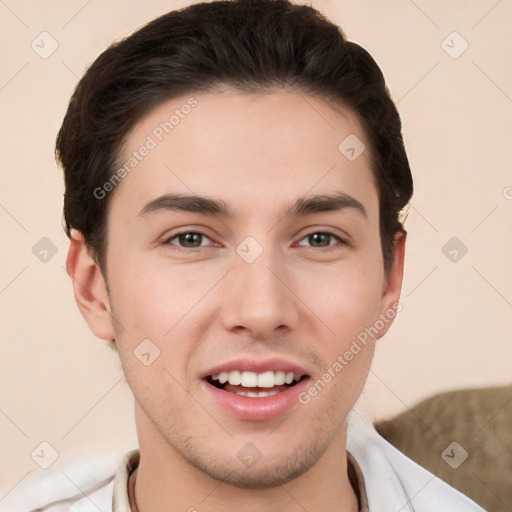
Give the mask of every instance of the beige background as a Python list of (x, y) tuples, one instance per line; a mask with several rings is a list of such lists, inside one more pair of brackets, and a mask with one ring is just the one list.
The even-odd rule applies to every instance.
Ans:
[[(503, 384), (511, 381), (512, 346), (510, 333), (512, 305), (512, 180), (510, 146), (512, 131), (512, 73), (510, 68), (512, 3), (504, 1), (329, 1), (311, 2), (342, 27), (349, 38), (365, 46), (382, 68), (403, 119), (405, 138), (416, 189), (406, 223), (409, 234), (402, 302), (404, 308), (387, 336), (380, 341), (366, 390), (357, 408), (371, 420), (395, 413), (434, 393), (457, 388)], [(66, 462), (75, 453), (109, 457), (113, 462), (136, 442), (131, 396), (116, 356), (90, 333), (74, 302), (71, 283), (64, 269), (68, 241), (61, 228), (63, 181), (53, 157), (54, 140), (74, 86), (84, 70), (109, 43), (159, 15), (190, 2), (164, 1), (7, 1), (0, 1), (0, 48), (1, 168), (0, 211), (1, 230), (0, 321), (2, 345), (0, 403), (0, 500), (37, 466), (29, 455), (43, 441), (49, 442)], [(43, 60), (30, 45), (45, 30), (59, 43), (56, 52)], [(454, 235), (468, 247), (468, 252), (454, 264), (441, 250)], [(49, 237), (58, 252), (44, 264), (31, 251), (41, 237)], [(456, 59), (447, 54), (462, 50), (463, 40), (453, 35), (443, 42), (455, 30), (470, 46)]]

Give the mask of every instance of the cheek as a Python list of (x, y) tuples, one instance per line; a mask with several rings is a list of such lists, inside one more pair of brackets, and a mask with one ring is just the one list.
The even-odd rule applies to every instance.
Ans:
[[(126, 261), (113, 272), (112, 287), (115, 292), (111, 296), (114, 315), (122, 326), (116, 334), (116, 340), (120, 356), (126, 370), (134, 368), (132, 390), (148, 383), (145, 376), (141, 383), (136, 376), (152, 374), (151, 381), (155, 386), (168, 388), (163, 383), (168, 382), (169, 389), (174, 388), (175, 379), (183, 383), (188, 382), (189, 362), (200, 344), (205, 323), (201, 323), (201, 316), (204, 312), (204, 304), (201, 300), (214, 285), (218, 277), (191, 268), (186, 271), (167, 265), (148, 265), (133, 272)], [(134, 355), (148, 351), (159, 355), (149, 367), (142, 367)], [(137, 276), (133, 279), (126, 279), (127, 274)], [(179, 393), (179, 389), (174, 389), (172, 394)]]
[[(130, 332), (148, 336), (152, 335), (161, 338), (166, 336), (191, 310), (201, 297), (205, 294), (215, 281), (215, 275), (210, 278), (202, 271), (199, 279), (197, 271), (158, 265), (144, 268), (132, 266), (126, 263), (118, 268), (113, 272), (112, 281), (112, 301), (117, 318), (126, 328)], [(133, 275), (133, 279), (126, 279), (126, 275)]]
[(365, 265), (358, 267), (348, 265), (314, 274), (308, 281), (303, 281), (301, 296), (312, 298), (307, 303), (313, 312), (326, 323), (338, 341), (344, 344), (351, 336), (356, 336), (359, 332), (375, 322), (378, 317), (380, 309), (382, 278), (377, 266)]
[[(319, 342), (322, 343), (321, 351), (326, 365), (321, 375), (317, 377), (324, 382), (329, 390), (324, 396), (324, 400), (332, 401), (344, 411), (351, 407), (359, 395), (368, 375), (375, 349), (375, 337), (372, 333), (371, 328), (379, 317), (380, 291), (375, 282), (348, 276), (338, 283), (330, 283), (328, 293), (315, 303), (315, 312), (329, 329)], [(317, 391), (312, 390), (313, 394), (323, 387), (320, 383)]]
[[(178, 383), (187, 383), (186, 364), (197, 343), (194, 328), (189, 324), (193, 314), (193, 307), (198, 301), (197, 290), (190, 286), (190, 278), (185, 274), (160, 267), (132, 268), (126, 261), (113, 272), (112, 281), (112, 299), (113, 313), (121, 325), (116, 340), (120, 357), (131, 388), (138, 399), (149, 407), (157, 394), (163, 397), (172, 395), (177, 408), (186, 397)], [(144, 353), (149, 353), (150, 364), (145, 366)], [(126, 279), (127, 275), (137, 276), (132, 279)]]

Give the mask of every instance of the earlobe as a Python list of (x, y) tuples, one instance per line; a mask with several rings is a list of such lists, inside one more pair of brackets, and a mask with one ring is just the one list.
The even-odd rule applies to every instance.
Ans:
[(71, 279), (77, 304), (83, 316), (93, 333), (99, 338), (110, 342), (115, 337), (111, 314), (110, 304), (105, 281), (98, 264), (93, 260), (85, 243), (83, 236), (79, 231), (72, 229), (70, 243), (66, 263), (67, 272)]
[(384, 280), (382, 292), (380, 319), (385, 318), (383, 329), (378, 334), (377, 339), (380, 339), (387, 331), (393, 322), (396, 314), (400, 310), (399, 301), (401, 292), (404, 268), (406, 232), (399, 231), (395, 236), (394, 240), (392, 262), (388, 273)]

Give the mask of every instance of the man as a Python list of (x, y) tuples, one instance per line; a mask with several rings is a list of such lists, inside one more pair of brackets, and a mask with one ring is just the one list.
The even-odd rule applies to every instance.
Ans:
[(75, 90), (57, 140), (56, 152), (65, 174), (64, 215), (70, 243), (67, 264), (78, 306), (95, 336), (113, 343), (134, 396), (139, 449), (128, 452), (113, 480), (71, 499), (77, 509), (151, 512), (165, 510), (323, 511), (478, 511), (482, 508), (401, 454), (351, 412), (366, 382), (376, 342), (387, 332), (399, 308), (406, 235), (399, 214), (412, 196), (412, 178), (402, 139), (400, 117), (388, 94), (380, 68), (363, 48), (346, 40), (340, 29), (312, 8), (279, 0), (243, 1), (200, 3), (162, 16), (106, 50), (87, 71)]

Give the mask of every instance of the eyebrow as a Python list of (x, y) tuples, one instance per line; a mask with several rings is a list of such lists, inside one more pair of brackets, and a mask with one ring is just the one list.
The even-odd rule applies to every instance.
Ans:
[[(183, 211), (226, 218), (231, 218), (235, 216), (234, 211), (222, 200), (202, 196), (172, 193), (161, 196), (147, 203), (139, 213), (139, 217), (145, 217), (154, 213), (170, 211)], [(316, 213), (341, 211), (349, 209), (359, 213), (363, 218), (368, 219), (367, 211), (363, 204), (348, 194), (342, 192), (331, 195), (316, 195), (299, 198), (293, 203), (284, 208), (283, 216), (301, 217)]]

